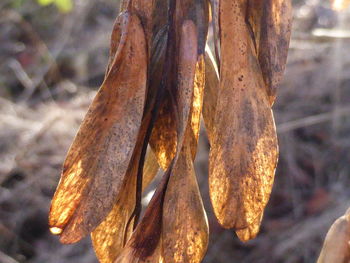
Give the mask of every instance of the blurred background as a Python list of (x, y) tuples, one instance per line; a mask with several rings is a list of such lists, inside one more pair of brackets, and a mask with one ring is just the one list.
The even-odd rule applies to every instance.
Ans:
[[(50, 201), (57, 185), (63, 160), (86, 110), (103, 78), (108, 58), (110, 33), (119, 7), (118, 0), (0, 0), (0, 263), (28, 262), (35, 263), (47, 262), (54, 263), (97, 263), (89, 238), (73, 245), (63, 245), (48, 232), (47, 217)], [(208, 197), (208, 142), (203, 129), (196, 163), (197, 174), (209, 219), (211, 235), (205, 263), (225, 263), (229, 262), (264, 263), (315, 262), (327, 231), (334, 220), (343, 214), (350, 205), (350, 103), (350, 11), (346, 10), (339, 12), (332, 9), (330, 3), (324, 0), (295, 0), (293, 31), (285, 79), (280, 87), (274, 109), (279, 138), (280, 156), (273, 193), (267, 208), (259, 237), (243, 245), (232, 231), (223, 229), (216, 223)]]

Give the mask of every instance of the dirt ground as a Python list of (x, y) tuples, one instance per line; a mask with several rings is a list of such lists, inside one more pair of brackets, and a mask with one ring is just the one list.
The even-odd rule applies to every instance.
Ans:
[[(62, 14), (54, 6), (42, 7), (31, 0), (1, 0), (0, 5), (0, 263), (28, 262), (33, 263), (49, 262), (54, 263), (97, 263), (89, 238), (73, 245), (63, 245), (48, 232), (47, 218), (50, 201), (57, 185), (64, 156), (95, 92), (102, 81), (108, 57), (109, 36), (118, 10), (118, 2), (113, 0), (74, 0), (75, 6), (70, 13)], [(294, 1), (294, 21), (292, 39), (285, 79), (280, 87), (274, 109), (279, 138), (280, 156), (273, 193), (265, 214), (261, 232), (256, 239), (245, 244), (239, 241), (233, 231), (223, 229), (216, 223), (208, 197), (208, 144), (205, 131), (201, 132), (200, 146), (196, 161), (197, 174), (209, 219), (211, 236), (205, 263), (226, 263), (230, 262), (253, 263), (298, 263), (315, 262), (320, 250), (325, 235), (332, 222), (350, 206), (350, 150), (350, 11), (338, 13), (331, 9), (327, 1), (318, 0), (302, 1)]]

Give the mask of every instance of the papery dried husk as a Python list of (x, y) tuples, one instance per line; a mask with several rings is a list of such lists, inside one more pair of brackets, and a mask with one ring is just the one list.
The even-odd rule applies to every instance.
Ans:
[[(193, 166), (193, 144), (197, 144), (197, 140), (193, 132), (199, 129), (200, 107), (199, 102), (201, 100), (196, 93), (203, 93), (198, 89), (203, 89), (204, 76), (196, 74), (198, 67), (204, 67), (204, 61), (202, 60), (200, 65), (196, 62), (197, 58), (197, 33), (195, 25), (192, 21), (185, 21), (183, 27), (182, 35), (179, 54), (179, 92), (194, 94), (190, 117), (186, 130), (182, 148), (178, 150), (178, 155), (174, 162), (171, 172), (164, 200), (162, 228), (163, 250), (165, 262), (187, 262), (191, 263), (200, 262), (203, 258), (207, 249), (208, 241), (208, 225)], [(180, 117), (180, 123), (184, 123), (185, 119)], [(181, 108), (181, 104), (187, 105), (179, 102), (179, 108)], [(187, 111), (183, 111), (185, 117)]]
[[(121, 193), (121, 197), (117, 201), (112, 210), (101, 224), (92, 232), (91, 237), (96, 255), (101, 263), (107, 263), (114, 262), (120, 254), (125, 244), (131, 236), (133, 229), (133, 221), (128, 222), (135, 208), (136, 201), (135, 190), (136, 192), (137, 165), (134, 165), (134, 169), (129, 172), (130, 177), (124, 189)], [(143, 175), (143, 190), (146, 188), (156, 175), (159, 169), (159, 166), (153, 152), (149, 149), (148, 149), (145, 160)]]
[(197, 182), (194, 170), (193, 163), (189, 146), (183, 148), (178, 159), (173, 168), (168, 185), (164, 202), (162, 235), (163, 239), (163, 247), (165, 262), (179, 262), (200, 263), (204, 257), (208, 246), (209, 236), (208, 224)]
[(236, 230), (236, 233), (239, 238), (242, 242), (246, 242), (255, 238), (258, 234), (260, 230), (260, 226), (262, 221), (263, 215), (262, 215), (256, 219), (255, 222), (254, 222), (246, 228), (240, 230)]
[(264, 80), (266, 84), (267, 91), (271, 105), (275, 102), (277, 88), (283, 78), (288, 52), (291, 33), (292, 19), (292, 12), (293, 12), (291, 0), (267, 0), (263, 1), (259, 0), (250, 0), (247, 9), (247, 14), (252, 36), (256, 49), (260, 66), (262, 71)]
[[(198, 44), (197, 51), (198, 55), (197, 59), (196, 76), (196, 83), (193, 115), (193, 145), (192, 149), (193, 157), (194, 158), (197, 148), (195, 143), (198, 139), (199, 129), (197, 125), (200, 121), (197, 116), (202, 107), (204, 83), (205, 69), (203, 58), (208, 28), (209, 11), (207, 1), (197, 0), (193, 1), (187, 0), (177, 1), (175, 8), (175, 30), (173, 38), (173, 42), (174, 48), (177, 48), (179, 44), (179, 40), (178, 36), (184, 19), (190, 19), (196, 24), (198, 39), (197, 37)], [(160, 106), (160, 110), (152, 134), (150, 141), (150, 144), (156, 155), (159, 163), (162, 169), (166, 170), (175, 155), (177, 145), (176, 122), (176, 116), (173, 115), (174, 111), (172, 108), (172, 101), (175, 96), (174, 89), (167, 89), (165, 93), (163, 102)], [(174, 64), (176, 64), (178, 60), (174, 59)], [(176, 84), (168, 84), (172, 86)]]
[(216, 109), (214, 134), (211, 144), (209, 167), (209, 181), (210, 195), (215, 214), (220, 224), (226, 228), (242, 229), (252, 225), (262, 213), (269, 199), (274, 179), (274, 175), (278, 157), (278, 149), (275, 125), (268, 96), (252, 38), (245, 17), (247, 10), (248, 0), (242, 0), (236, 1), (221, 0), (220, 7), (221, 49), (220, 86)]
[(135, 146), (141, 123), (146, 93), (147, 69), (147, 53), (145, 36), (140, 20), (126, 11), (117, 18), (122, 28), (116, 29), (121, 31), (119, 43), (111, 66), (103, 83), (89, 109), (70, 148), (65, 161), (61, 179), (51, 204), (49, 223), (51, 230), (56, 234), (60, 234), (60, 240), (64, 243), (72, 243), (78, 241), (92, 231), (108, 214), (111, 210), (125, 181), (125, 177)]

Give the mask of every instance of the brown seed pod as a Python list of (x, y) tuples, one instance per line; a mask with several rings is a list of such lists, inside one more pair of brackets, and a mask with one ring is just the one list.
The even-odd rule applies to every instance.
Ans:
[[(211, 199), (216, 217), (224, 228), (235, 228), (238, 237), (243, 241), (248, 241), (258, 234), (264, 210), (270, 196), (278, 154), (278, 148), (274, 120), (271, 108), (275, 98), (276, 88), (283, 74), (286, 61), (290, 34), (291, 18), (290, 0), (210, 0), (214, 32), (215, 59), (205, 47), (208, 29), (209, 1), (197, 0), (121, 0), (122, 13), (116, 20), (111, 39), (110, 57), (104, 81), (93, 102), (66, 157), (62, 177), (52, 202), (49, 222), (52, 233), (59, 234), (63, 243), (74, 243), (90, 233), (97, 256), (102, 263), (143, 262), (188, 262), (199, 263), (204, 258), (208, 243), (208, 226), (193, 165), (198, 143), (201, 112), (204, 119), (210, 144), (209, 186)], [(166, 171), (140, 222), (142, 192), (157, 173), (160, 167)], [(154, 150), (146, 153), (148, 145)]]
[[(129, 172), (130, 177), (123, 191), (114, 206), (112, 210), (101, 224), (92, 232), (91, 237), (96, 255), (101, 263), (111, 263), (115, 261), (120, 254), (126, 242), (130, 237), (132, 233), (133, 222), (129, 222), (130, 219), (135, 208), (135, 201), (136, 181), (137, 165), (134, 165), (134, 171)], [(153, 179), (159, 170), (159, 166), (153, 152), (149, 149), (146, 155), (143, 175), (143, 189), (145, 189)]]
[(201, 106), (196, 104), (200, 99), (196, 93), (200, 93), (202, 80), (195, 81), (195, 74), (198, 69), (197, 58), (196, 54), (197, 50), (197, 35), (196, 28), (192, 21), (185, 21), (183, 27), (179, 56), (179, 79), (179, 90), (192, 90), (194, 100), (192, 108), (191, 117), (187, 126), (187, 133), (184, 138), (184, 142), (181, 150), (174, 162), (167, 188), (164, 201), (162, 222), (163, 226), (162, 230), (163, 248), (165, 262), (188, 262), (190, 263), (201, 262), (205, 254), (208, 243), (208, 227), (205, 213), (200, 195), (192, 161), (193, 157), (191, 150), (195, 147), (196, 149), (197, 140), (191, 136), (195, 126), (198, 130), (200, 111), (196, 111)]
[(222, 0), (220, 7), (221, 51), (220, 86), (216, 109), (214, 134), (210, 152), (210, 170), (209, 177), (210, 195), (215, 213), (221, 225), (226, 228), (243, 229), (254, 223), (264, 209), (269, 199), (274, 177), (278, 154), (278, 150), (275, 126), (269, 101), (254, 46), (245, 17), (248, 1), (244, 0), (234, 1)]
[(115, 261), (115, 263), (139, 263), (143, 262), (145, 263), (162, 262), (162, 247), (161, 234), (162, 222), (161, 218), (163, 205), (164, 196), (169, 178), (169, 171), (163, 177), (161, 182), (157, 189), (148, 206), (143, 217), (118, 257)]
[(337, 219), (333, 224), (329, 230), (327, 234), (319, 257), (316, 263), (342, 263), (349, 262), (350, 258), (350, 251), (349, 247), (350, 237), (350, 220), (348, 212), (347, 214)]
[(261, 217), (257, 217), (257, 219), (250, 225), (246, 228), (240, 230), (236, 230), (236, 233), (239, 238), (242, 242), (246, 242), (255, 238), (258, 234), (260, 230), (260, 226), (262, 221), (263, 215), (259, 216)]
[(249, 0), (247, 8), (247, 20), (255, 46), (259, 62), (267, 89), (267, 91), (271, 105), (272, 105), (275, 99), (277, 87), (281, 81), (284, 73), (287, 57), (291, 32), (292, 18), (292, 7), (291, 0), (268, 0), (264, 1), (258, 0)]
[(50, 229), (60, 235), (62, 243), (72, 243), (78, 241), (93, 230), (107, 215), (111, 210), (121, 189), (125, 183), (125, 175), (133, 153), (141, 122), (145, 99), (147, 75), (147, 53), (145, 36), (139, 19), (134, 15), (125, 12), (117, 19), (122, 27), (118, 29), (121, 33), (120, 41), (111, 66), (102, 85), (90, 107), (70, 148), (66, 158), (60, 182), (52, 201), (49, 219)]

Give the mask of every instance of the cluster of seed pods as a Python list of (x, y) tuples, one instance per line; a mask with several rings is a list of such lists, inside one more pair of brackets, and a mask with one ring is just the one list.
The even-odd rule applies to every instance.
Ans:
[[(124, 0), (114, 26), (111, 38), (110, 58), (104, 81), (90, 107), (68, 152), (63, 169), (62, 176), (52, 202), (49, 218), (50, 229), (64, 243), (75, 243), (90, 233), (98, 259), (102, 262), (161, 262), (174, 263), (201, 262), (206, 252), (209, 238), (208, 224), (193, 165), (197, 149), (201, 116), (204, 120), (210, 144), (209, 173), (210, 198), (217, 219), (223, 227), (235, 230), (239, 238), (244, 241), (254, 238), (257, 234), (272, 187), (278, 156), (278, 145), (272, 109), (277, 87), (282, 77), (286, 61), (291, 27), (291, 0), (129, 0)], [(140, 219), (142, 193), (160, 170), (164, 172), (154, 195)], [(210, 20), (213, 27), (213, 56), (206, 44)]]

